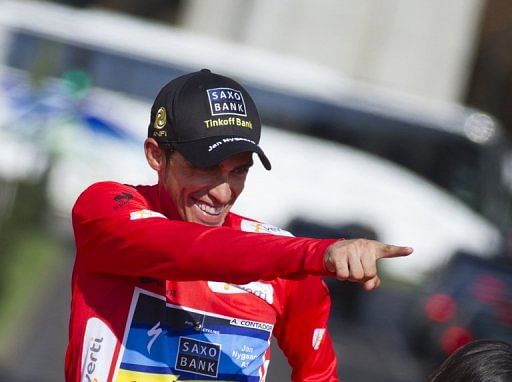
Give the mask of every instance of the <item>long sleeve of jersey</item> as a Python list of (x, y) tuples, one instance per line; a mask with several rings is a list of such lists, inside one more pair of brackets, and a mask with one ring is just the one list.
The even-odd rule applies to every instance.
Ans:
[(287, 282), (287, 288), (285, 308), (274, 329), (274, 334), (280, 347), (287, 358), (292, 370), (291, 381), (296, 382), (333, 382), (338, 381), (336, 356), (334, 352), (332, 342), (327, 329), (330, 310), (330, 300), (327, 287), (319, 277), (309, 276), (299, 281), (293, 281)]
[[(258, 280), (269, 280), (277, 277), (288, 278), (302, 277), (309, 274), (326, 275), (323, 257), (325, 250), (334, 241), (287, 237), (243, 232), (226, 227), (207, 227), (197, 224), (168, 219), (159, 213), (152, 211), (146, 200), (132, 187), (111, 182), (102, 182), (89, 187), (78, 199), (72, 211), (73, 226), (77, 245), (77, 259), (85, 271), (128, 276), (142, 276), (160, 279), (189, 280), (206, 280), (242, 283)], [(131, 195), (120, 204), (115, 197), (123, 193)]]

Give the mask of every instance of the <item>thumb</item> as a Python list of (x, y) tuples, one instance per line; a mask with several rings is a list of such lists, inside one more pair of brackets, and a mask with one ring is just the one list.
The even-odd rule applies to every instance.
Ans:
[(364, 289), (367, 291), (375, 290), (376, 289), (380, 287), (381, 281), (379, 277), (377, 275), (369, 280), (365, 281), (363, 284)]

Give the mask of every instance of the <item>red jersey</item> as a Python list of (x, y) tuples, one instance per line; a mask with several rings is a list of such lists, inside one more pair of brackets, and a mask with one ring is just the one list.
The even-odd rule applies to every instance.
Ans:
[(67, 382), (78, 381), (152, 382), (189, 380), (264, 381), (270, 359), (269, 340), (274, 335), (292, 367), (292, 381), (336, 381), (336, 357), (327, 330), (330, 302), (327, 288), (319, 276), (326, 275), (323, 257), (325, 250), (334, 241), (292, 237), (286, 231), (230, 213), (222, 227), (212, 227), (181, 221), (175, 210), (159, 197), (157, 186), (129, 186), (111, 182), (102, 182), (93, 185), (81, 194), (73, 208), (72, 217), (77, 250), (72, 280), (72, 299), (65, 373)]

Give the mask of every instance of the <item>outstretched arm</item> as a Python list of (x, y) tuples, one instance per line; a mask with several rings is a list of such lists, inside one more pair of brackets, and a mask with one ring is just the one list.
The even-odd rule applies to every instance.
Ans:
[[(80, 196), (73, 210), (73, 223), (77, 248), (77, 260), (88, 272), (105, 273), (129, 276), (146, 276), (160, 279), (225, 281), (239, 284), (264, 279), (303, 277), (307, 275), (334, 276), (341, 280), (363, 281), (369, 290), (378, 285), (379, 281), (376, 275), (376, 260), (385, 257), (403, 256), (411, 253), (412, 249), (395, 249), (400, 247), (388, 246), (374, 241), (362, 240), (323, 240), (287, 237), (244, 232), (225, 227), (209, 227), (187, 222), (171, 220), (156, 212), (152, 211), (144, 198), (132, 187), (110, 182), (93, 185)], [(115, 198), (120, 194), (129, 194), (120, 206)]]
[[(77, 248), (77, 264), (87, 272), (162, 279), (223, 281), (241, 284), (262, 279), (269, 280), (278, 277), (290, 278), (303, 277), (309, 274), (326, 275), (323, 259), (324, 250), (335, 240), (320, 240), (244, 232), (226, 227), (212, 227), (170, 219), (157, 212), (151, 210), (151, 206), (134, 188), (111, 182), (94, 184), (80, 196), (73, 210), (73, 224)], [(122, 203), (118, 201), (120, 194)]]

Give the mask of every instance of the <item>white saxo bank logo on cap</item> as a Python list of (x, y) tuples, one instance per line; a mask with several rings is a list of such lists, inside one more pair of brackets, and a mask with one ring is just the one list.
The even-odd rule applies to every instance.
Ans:
[(113, 333), (107, 325), (97, 318), (93, 317), (88, 320), (83, 340), (82, 355), (81, 382), (106, 382), (107, 380), (114, 352), (117, 341)]
[(221, 115), (237, 115), (246, 117), (247, 115), (245, 102), (241, 91), (236, 90), (229, 88), (215, 88), (211, 89), (207, 89), (207, 92), (212, 116)]

